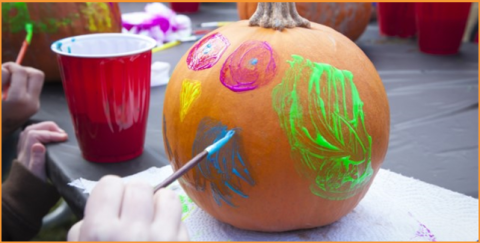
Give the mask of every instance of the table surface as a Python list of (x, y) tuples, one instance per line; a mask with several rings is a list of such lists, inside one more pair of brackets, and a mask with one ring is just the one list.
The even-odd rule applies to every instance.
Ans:
[[(451, 56), (433, 56), (420, 53), (415, 41), (380, 37), (376, 24), (371, 24), (357, 43), (372, 61), (378, 70), (386, 89), (390, 104), (391, 114), (391, 128), (389, 149), (384, 163), (381, 167), (478, 198), (478, 46), (471, 43), (464, 43), (459, 54)], [(58, 123), (69, 135), (70, 139), (64, 143), (49, 145), (47, 155), (49, 176), (76, 215), (82, 217), (87, 195), (66, 184), (81, 177), (91, 180), (97, 180), (107, 174), (126, 176), (142, 171), (153, 166), (160, 167), (168, 163), (163, 145), (161, 122), (165, 86), (152, 87), (146, 138), (143, 155), (130, 161), (112, 164), (91, 163), (83, 159), (78, 145), (61, 83), (47, 83), (44, 88), (41, 98), (42, 109), (32, 118), (37, 121), (52, 120)], [(200, 12), (190, 15), (194, 24), (213, 21), (233, 21), (238, 19), (234, 3), (209, 3), (202, 4)], [(153, 55), (153, 61), (161, 61), (170, 63), (173, 69), (181, 57), (194, 42), (180, 45)], [(122, 12), (142, 11), (145, 3), (120, 3)]]

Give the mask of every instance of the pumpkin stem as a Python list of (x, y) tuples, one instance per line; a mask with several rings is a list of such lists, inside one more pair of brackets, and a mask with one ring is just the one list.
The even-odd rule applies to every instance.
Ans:
[(252, 16), (249, 21), (249, 26), (258, 26), (266, 28), (270, 28), (281, 31), (286, 28), (303, 27), (310, 28), (310, 22), (304, 18), (299, 15), (296, 9), (295, 3), (286, 3), (282, 2), (266, 3), (260, 2), (262, 3), (258, 3), (257, 8), (255, 12)]

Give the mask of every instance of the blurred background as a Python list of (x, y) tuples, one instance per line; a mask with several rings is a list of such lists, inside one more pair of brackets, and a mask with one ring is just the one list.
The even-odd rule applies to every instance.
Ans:
[[(389, 149), (382, 168), (473, 197), (478, 198), (478, 3), (296, 3), (299, 13), (311, 21), (327, 25), (344, 34), (358, 45), (374, 63), (384, 83), (390, 104), (391, 114), (391, 125)], [(152, 82), (162, 85), (168, 83), (168, 77), (181, 57), (195, 41), (219, 27), (234, 21), (250, 18), (257, 3), (134, 3), (48, 3), (2, 3), (2, 57), (3, 61), (14, 59), (25, 36), (19, 17), (28, 12), (38, 29), (43, 29), (43, 36), (34, 38), (23, 64), (36, 67), (46, 72), (47, 82), (60, 82), (55, 56), (49, 49), (50, 44), (61, 38), (80, 34), (102, 32), (120, 32), (146, 35), (156, 39), (162, 51), (154, 55)], [(62, 220), (47, 225), (37, 240), (65, 240), (65, 232), (75, 220), (70, 214), (62, 214)], [(88, 22), (88, 28), (78, 27)], [(2, 161), (9, 161), (7, 157), (2, 157)]]

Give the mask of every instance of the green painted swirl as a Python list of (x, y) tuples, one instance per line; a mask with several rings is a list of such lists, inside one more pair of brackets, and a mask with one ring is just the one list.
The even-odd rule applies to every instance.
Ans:
[(372, 138), (366, 131), (364, 120), (363, 104), (353, 80), (353, 75), (350, 71), (340, 70), (328, 64), (312, 62), (296, 55), (292, 55), (293, 60), (289, 61), (290, 66), (280, 84), (275, 87), (272, 94), (274, 108), (278, 115), (282, 129), (284, 130), (290, 143), (297, 170), (301, 175), (312, 182), (310, 188), (311, 192), (317, 196), (331, 200), (343, 200), (353, 196), (371, 180), (374, 172), (371, 165)]

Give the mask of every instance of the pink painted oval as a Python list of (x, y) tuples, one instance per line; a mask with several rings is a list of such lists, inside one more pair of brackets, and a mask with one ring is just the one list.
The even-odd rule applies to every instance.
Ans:
[(254, 41), (246, 41), (233, 52), (227, 59), (223, 65), (220, 75), (220, 82), (226, 87), (235, 92), (249, 91), (268, 83), (273, 79), (276, 73), (276, 65), (274, 57), (274, 52), (267, 42), (258, 41), (252, 40)]
[(224, 36), (219, 33), (215, 33), (203, 39), (192, 48), (189, 53), (186, 61), (189, 69), (196, 71), (202, 70), (210, 68), (216, 64), (230, 44), (228, 40)]

